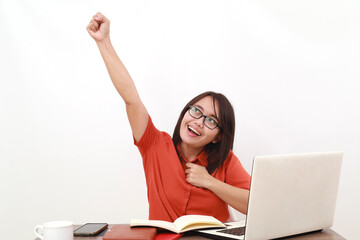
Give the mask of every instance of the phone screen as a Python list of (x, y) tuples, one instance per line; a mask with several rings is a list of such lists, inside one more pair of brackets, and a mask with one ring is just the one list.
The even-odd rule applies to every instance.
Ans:
[(74, 231), (74, 236), (93, 236), (98, 234), (109, 226), (108, 225), (107, 223), (86, 223)]

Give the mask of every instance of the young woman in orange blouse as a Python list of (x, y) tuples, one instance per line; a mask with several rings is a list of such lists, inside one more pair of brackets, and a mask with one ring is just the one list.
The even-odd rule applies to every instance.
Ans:
[(225, 96), (219, 93), (207, 92), (201, 94), (190, 101), (184, 108), (181, 113), (172, 137), (167, 133), (159, 131), (154, 125), (144, 105), (128, 72), (116, 53), (111, 43), (109, 34), (110, 28), (110, 22), (102, 13), (97, 13), (90, 21), (87, 30), (96, 43), (99, 49), (113, 83), (116, 89), (126, 104), (127, 115), (131, 126), (135, 144), (142, 155), (148, 192), (149, 210), (149, 219), (171, 221), (183, 215), (192, 214), (211, 215), (222, 221), (227, 221), (229, 217), (228, 204), (246, 215), (250, 183), (250, 177), (232, 151), (235, 131), (235, 120), (233, 108)]

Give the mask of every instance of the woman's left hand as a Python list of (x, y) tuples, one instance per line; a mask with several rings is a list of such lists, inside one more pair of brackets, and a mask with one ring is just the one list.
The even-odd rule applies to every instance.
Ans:
[(186, 165), (187, 169), (185, 170), (186, 176), (186, 181), (192, 185), (199, 187), (208, 189), (211, 185), (211, 182), (213, 178), (208, 172), (206, 168), (203, 166), (191, 163), (186, 163)]

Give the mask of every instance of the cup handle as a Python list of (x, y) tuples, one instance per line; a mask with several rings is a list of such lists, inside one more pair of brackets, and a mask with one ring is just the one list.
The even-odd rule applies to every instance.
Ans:
[[(41, 239), (43, 239), (43, 226), (42, 225), (38, 225), (34, 228), (34, 232), (37, 237)], [(41, 233), (37, 230), (41, 229)]]

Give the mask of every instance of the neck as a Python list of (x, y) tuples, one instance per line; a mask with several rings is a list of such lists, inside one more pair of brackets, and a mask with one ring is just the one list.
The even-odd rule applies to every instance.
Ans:
[(182, 153), (189, 161), (191, 161), (195, 159), (203, 149), (204, 148), (196, 148), (189, 146), (183, 142), (181, 142), (180, 145)]

